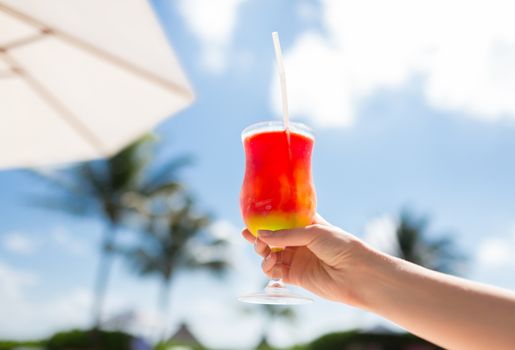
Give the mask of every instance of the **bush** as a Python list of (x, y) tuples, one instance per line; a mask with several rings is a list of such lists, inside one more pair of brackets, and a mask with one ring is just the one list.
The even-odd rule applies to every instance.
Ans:
[(332, 333), (323, 336), (315, 340), (306, 346), (306, 350), (324, 350), (369, 349), (371, 348), (385, 350), (397, 350), (408, 349), (433, 350), (442, 349), (435, 345), (413, 335), (407, 333), (399, 334), (395, 333), (387, 334), (365, 333), (360, 333), (353, 330), (348, 332)]
[(196, 350), (207, 350), (206, 348), (198, 344), (191, 344), (180, 342), (162, 342), (155, 345), (154, 350), (168, 350), (176, 348), (180, 348), (184, 349), (184, 348)]
[(20, 347), (24, 347), (28, 348), (32, 347), (37, 348), (42, 348), (46, 345), (44, 341), (0, 341), (0, 350), (9, 350)]
[(121, 332), (112, 332), (96, 330), (91, 330), (87, 331), (81, 330), (69, 330), (71, 331), (60, 332), (55, 334), (47, 341), (47, 350), (75, 350), (79, 349), (96, 350), (106, 349), (113, 350), (130, 350), (133, 338), (131, 335)]

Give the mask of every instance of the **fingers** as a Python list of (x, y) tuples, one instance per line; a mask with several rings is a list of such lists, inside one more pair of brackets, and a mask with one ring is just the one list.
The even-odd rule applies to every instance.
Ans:
[(278, 279), (282, 278), (288, 284), (288, 280), (290, 265), (284, 262), (285, 254), (286, 250), (279, 252), (273, 252), (266, 257), (265, 258), (262, 263), (262, 269), (266, 276), (271, 279)]
[[(247, 229), (249, 228), (244, 228), (242, 231), (242, 236), (250, 243), (254, 244), (256, 239), (256, 237)], [(331, 224), (320, 215), (321, 214), (316, 213), (314, 218), (313, 219), (313, 224), (315, 224), (330, 225)]]
[(306, 246), (310, 248), (322, 237), (331, 233), (324, 228), (326, 227), (319, 224), (315, 224), (306, 227), (274, 231), (262, 230), (259, 231), (259, 239), (271, 246), (293, 247), (300, 246)]
[(280, 255), (278, 259), (281, 263), (288, 265), (290, 265), (293, 259), (294, 254), (294, 250), (291, 248), (285, 248), (283, 251), (279, 252)]
[(255, 241), (254, 248), (257, 254), (263, 257), (267, 257), (271, 252), (271, 250), (267, 244), (260, 239), (256, 239)]
[[(348, 243), (356, 240), (343, 231), (333, 227), (321, 224), (315, 224), (302, 228), (297, 228), (285, 230), (271, 231), (259, 231), (259, 239), (263, 241), (270, 246), (295, 247), (304, 246), (319, 258), (325, 261), (341, 253), (342, 250), (346, 248)], [(285, 257), (288, 258), (288, 253)]]
[[(242, 232), (245, 239), (250, 242), (254, 243), (256, 252), (263, 257), (267, 256), (270, 252), (270, 247), (292, 247), (305, 246), (321, 259), (330, 255), (340, 246), (342, 237), (337, 233), (342, 230), (337, 230), (318, 214), (316, 214), (313, 220), (314, 224), (305, 227), (281, 230), (274, 231), (264, 230), (259, 230), (258, 233), (259, 238), (257, 240), (247, 229)], [(291, 257), (287, 252), (285, 262), (291, 261)]]
[(273, 279), (283, 279), (284, 283), (289, 283), (288, 277), (289, 266), (282, 264), (276, 264), (272, 269), (272, 270), (267, 273), (266, 274), (268, 278)]
[(267, 268), (266, 272), (263, 268), (263, 271), (269, 279), (283, 279), (288, 284), (288, 280), (289, 266), (285, 264), (279, 263), (272, 264), (270, 263), (266, 264), (264, 261), (263, 265), (266, 265)]
[(256, 239), (256, 237), (246, 228), (242, 230), (242, 236), (250, 243), (254, 244)]
[[(292, 261), (293, 252), (287, 249), (277, 252), (272, 252), (266, 243), (252, 235), (252, 233), (247, 229), (242, 229), (242, 235), (248, 242), (253, 244), (256, 252), (264, 258), (262, 264), (262, 270), (269, 278), (273, 279), (284, 278), (287, 274), (289, 268), (288, 264)], [(282, 261), (279, 264), (278, 261)]]
[(252, 243), (257, 254), (263, 257), (265, 257), (269, 255), (271, 251), (267, 244), (265, 243), (261, 240), (255, 237), (248, 229), (244, 229), (243, 231), (242, 229), (242, 236), (250, 243)]
[(271, 253), (264, 258), (261, 265), (263, 272), (267, 273), (271, 271), (278, 260), (277, 257), (277, 253)]

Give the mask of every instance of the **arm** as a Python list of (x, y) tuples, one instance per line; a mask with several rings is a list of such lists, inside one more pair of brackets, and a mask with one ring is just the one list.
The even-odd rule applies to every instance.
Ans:
[(361, 264), (361, 268), (355, 269), (359, 283), (357, 288), (363, 292), (358, 306), (387, 318), (416, 334), (441, 346), (451, 349), (515, 349), (515, 295), (511, 292), (432, 271), (402, 260), (371, 250), (367, 261)]
[[(263, 271), (271, 278), (282, 277), (285, 282), (303, 287), (327, 299), (345, 303), (373, 312), (391, 320), (417, 335), (446, 348), (455, 349), (515, 349), (515, 293), (435, 272), (377, 251), (346, 232), (319, 220), (318, 224), (298, 229), (275, 231), (261, 231), (257, 240), (247, 231), (243, 232), (245, 239), (255, 243), (255, 250), (265, 258), (262, 265)], [(283, 252), (271, 253), (267, 246), (287, 246)]]

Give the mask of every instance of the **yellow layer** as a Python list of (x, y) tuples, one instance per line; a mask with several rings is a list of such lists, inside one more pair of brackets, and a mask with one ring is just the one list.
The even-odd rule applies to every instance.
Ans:
[(312, 215), (290, 214), (269, 214), (265, 216), (257, 215), (249, 216), (245, 218), (245, 222), (248, 228), (253, 235), (257, 237), (258, 230), (270, 230), (274, 231), (283, 229), (287, 229), (306, 226), (312, 223)]

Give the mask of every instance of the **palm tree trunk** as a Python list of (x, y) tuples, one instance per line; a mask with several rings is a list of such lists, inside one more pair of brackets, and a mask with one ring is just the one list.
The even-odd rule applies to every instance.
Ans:
[(169, 305), (170, 297), (171, 279), (171, 275), (166, 277), (162, 281), (158, 297), (157, 309), (158, 315), (162, 316), (163, 324), (161, 331), (160, 338), (160, 342), (165, 342), (167, 339), (168, 333), (167, 318), (167, 314)]
[(262, 337), (260, 341), (260, 344), (258, 344), (258, 349), (262, 349), (261, 345), (263, 345), (263, 343), (267, 345), (269, 344), (268, 341), (271, 327), (271, 323), (273, 318), (271, 317), (266, 316), (263, 324), (262, 335)]
[(168, 311), (170, 295), (170, 285), (171, 287), (170, 279), (167, 279), (162, 282), (159, 294), (158, 303), (158, 311), (166, 315), (167, 311)]
[(94, 325), (94, 329), (99, 329), (101, 324), (103, 313), (104, 302), (111, 270), (113, 256), (112, 252), (113, 244), (115, 240), (116, 228), (115, 224), (111, 223), (103, 233), (102, 243), (99, 263), (94, 288), (93, 315)]

